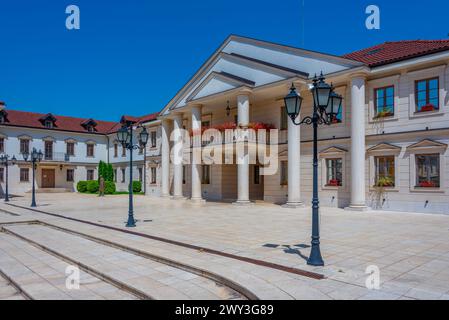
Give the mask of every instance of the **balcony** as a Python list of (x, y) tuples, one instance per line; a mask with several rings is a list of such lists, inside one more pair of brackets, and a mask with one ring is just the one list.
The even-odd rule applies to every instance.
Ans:
[(45, 152), (44, 154), (43, 161), (50, 162), (70, 162), (70, 158), (71, 156), (66, 153), (60, 152), (55, 152), (51, 153)]

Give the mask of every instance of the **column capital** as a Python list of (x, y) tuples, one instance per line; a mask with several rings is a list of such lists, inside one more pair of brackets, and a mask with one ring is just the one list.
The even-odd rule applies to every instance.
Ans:
[(366, 79), (368, 75), (368, 74), (369, 73), (365, 72), (359, 71), (361, 72), (356, 72), (349, 75), (349, 79), (350, 77), (351, 81), (357, 79), (362, 79), (366, 81)]
[(253, 94), (253, 90), (249, 88), (245, 87), (241, 88), (237, 93), (238, 96), (249, 96)]

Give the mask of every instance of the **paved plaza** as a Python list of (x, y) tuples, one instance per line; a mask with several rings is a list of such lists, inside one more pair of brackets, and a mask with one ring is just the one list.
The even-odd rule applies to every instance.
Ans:
[[(318, 268), (307, 266), (311, 229), (310, 208), (288, 209), (264, 203), (257, 203), (246, 208), (224, 203), (211, 203), (196, 204), (186, 200), (175, 200), (135, 196), (135, 215), (138, 220), (134, 235), (123, 231), (127, 215), (127, 196), (100, 197), (75, 194), (38, 194), (38, 212), (29, 210), (29, 197), (12, 199), (11, 205), (0, 203), (0, 221), (2, 228), (0, 235), (0, 298), (67, 299), (305, 299), (449, 299), (449, 216), (412, 213), (386, 212), (349, 212), (338, 209), (322, 208), (321, 213), (321, 249), (326, 266)], [(81, 290), (66, 290), (66, 266), (75, 264), (81, 267)], [(380, 290), (368, 290), (366, 268), (376, 266), (380, 271)]]

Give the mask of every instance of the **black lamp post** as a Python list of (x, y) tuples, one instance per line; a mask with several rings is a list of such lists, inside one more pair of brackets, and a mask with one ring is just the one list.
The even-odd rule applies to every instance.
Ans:
[(133, 213), (133, 150), (143, 147), (145, 148), (148, 141), (149, 135), (146, 128), (142, 127), (142, 130), (139, 135), (139, 144), (134, 144), (133, 139), (134, 126), (132, 122), (127, 122), (117, 133), (118, 140), (126, 149), (130, 150), (130, 159), (129, 163), (130, 167), (129, 196), (129, 206), (128, 219), (126, 227), (136, 227), (136, 222)]
[(9, 190), (8, 185), (9, 181), (8, 175), (9, 177), (8, 170), (9, 165), (15, 165), (17, 161), (17, 160), (14, 155), (10, 160), (9, 157), (9, 156), (5, 154), (2, 154), (0, 157), (0, 164), (4, 166), (5, 168), (5, 202), (9, 202)]
[(41, 150), (37, 151), (34, 147), (31, 154), (27, 153), (22, 153), (23, 157), (26, 162), (30, 162), (32, 165), (32, 173), (33, 171), (32, 178), (32, 200), (31, 207), (36, 207), (35, 192), (35, 176), (36, 164), (42, 161), (43, 157), (43, 154)]
[(342, 97), (334, 92), (332, 86), (326, 83), (322, 72), (319, 78), (315, 76), (311, 90), (314, 105), (312, 116), (308, 116), (298, 123), (296, 121), (301, 109), (303, 99), (296, 91), (296, 89), (292, 83), (291, 92), (284, 98), (287, 112), (292, 121), (296, 125), (303, 125), (301, 124), (313, 125), (313, 189), (312, 212), (312, 236), (310, 257), (307, 262), (308, 265), (317, 266), (324, 266), (324, 262), (321, 255), (320, 248), (319, 219), (318, 175), (318, 143), (317, 139), (318, 129), (318, 125), (323, 124), (330, 125), (340, 112), (342, 101)]

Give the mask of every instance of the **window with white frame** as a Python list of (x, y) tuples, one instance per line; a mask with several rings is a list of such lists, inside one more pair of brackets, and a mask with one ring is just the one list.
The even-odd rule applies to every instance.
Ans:
[(114, 169), (114, 181), (116, 184), (117, 180), (117, 169)]
[(87, 172), (87, 181), (90, 181), (95, 180), (94, 177), (94, 169), (88, 169)]
[(343, 185), (343, 162), (342, 158), (327, 158), (329, 159), (325, 159), (326, 165), (326, 186), (333, 187), (339, 187)]
[(29, 168), (20, 168), (20, 182), (29, 182)]
[(86, 156), (89, 157), (94, 157), (94, 155), (95, 145), (92, 143), (88, 143), (86, 147), (87, 147), (87, 149)]
[(23, 154), (29, 154), (30, 152), (30, 140), (28, 139), (20, 139), (20, 153)]
[(155, 167), (151, 167), (151, 184), (156, 184), (157, 180), (157, 168)]
[(260, 167), (259, 165), (255, 165), (254, 167), (253, 176), (253, 184), (258, 185), (261, 183), (260, 178)]
[(4, 153), (5, 151), (5, 139), (2, 137), (0, 137), (0, 153)]
[(150, 140), (151, 148), (155, 148), (157, 144), (157, 132), (155, 131), (151, 131), (150, 134)]
[(66, 176), (66, 181), (69, 182), (73, 182), (74, 180), (74, 169), (67, 169)]
[(6, 168), (2, 167), (0, 169), (0, 182), (2, 182), (3, 184), (5, 177), (5, 169)]
[(75, 156), (75, 143), (73, 142), (67, 142), (66, 145), (66, 154), (69, 156)]
[(415, 155), (416, 177), (416, 188), (440, 188), (440, 154), (421, 154)]
[(395, 156), (374, 156), (375, 174), (375, 186), (380, 187), (395, 187)]
[(125, 183), (126, 179), (126, 169), (122, 168), (121, 171), (121, 182), (124, 183)]
[(416, 112), (422, 112), (435, 111), (439, 109), (439, 77), (415, 81), (415, 98)]
[(380, 118), (390, 117), (394, 116), (394, 107), (395, 97), (394, 86), (389, 86), (381, 88), (376, 88), (374, 91), (374, 98), (375, 118), (379, 119)]

